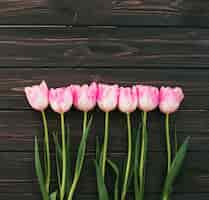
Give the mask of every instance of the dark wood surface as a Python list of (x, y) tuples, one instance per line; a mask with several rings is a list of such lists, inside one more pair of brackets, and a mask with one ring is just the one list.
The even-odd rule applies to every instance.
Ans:
[(69, 25), (122, 25), (129, 26), (133, 25), (154, 26), (191, 26), (208, 27), (209, 23), (209, 2), (206, 0), (196, 1), (198, 0), (172, 0), (174, 1), (166, 0), (145, 0), (147, 1), (139, 0), (108, 0), (104, 1), (100, 0), (88, 0), (88, 3), (85, 3), (81, 0), (33, 0), (29, 1), (23, 0), (15, 0), (11, 1), (5, 0), (1, 0), (0, 5), (0, 24), (11, 24), (44, 25), (48, 24)]
[[(209, 50), (209, 0), (145, 0), (90, 0), (86, 2), (79, 0), (0, 0), (0, 7), (0, 164), (0, 200), (7, 200), (19, 199), (26, 200), (41, 200), (40, 194), (34, 170), (34, 151), (33, 144), (35, 135), (42, 137), (41, 114), (30, 109), (26, 101), (23, 91), (24, 86), (36, 84), (45, 79), (51, 88), (76, 83), (88, 83), (92, 81), (110, 83), (118, 83), (122, 85), (143, 84), (181, 86), (185, 93), (185, 99), (179, 111), (172, 118), (172, 128), (176, 125), (178, 138), (180, 144), (189, 134), (191, 138), (189, 152), (181, 174), (178, 178), (173, 192), (172, 200), (209, 200)], [(161, 191), (166, 164), (164, 129), (163, 115), (157, 110), (149, 114), (149, 149), (148, 172), (146, 191), (146, 200), (159, 200)], [(94, 117), (94, 124), (88, 141), (87, 158), (85, 166), (75, 199), (82, 200), (97, 200), (95, 172), (93, 162), (95, 150), (95, 137), (102, 139), (104, 114), (96, 108), (92, 113)], [(120, 164), (126, 155), (127, 147), (125, 116), (117, 111), (110, 115), (111, 121), (109, 151), (109, 156)], [(71, 150), (74, 157), (77, 151), (77, 145), (80, 141), (82, 113), (72, 109), (65, 117), (71, 128), (71, 137), (74, 144)], [(47, 113), (51, 131), (59, 126), (58, 116), (49, 109)], [(132, 116), (132, 123), (135, 128), (140, 118), (140, 112), (136, 111)], [(128, 199), (133, 199), (131, 192)], [(52, 153), (55, 148), (51, 147)]]
[[(18, 193), (13, 194), (9, 193), (11, 194), (0, 194), (1, 199), (7, 200), (5, 199), (21, 198), (23, 200), (29, 200), (27, 199), (35, 200), (39, 200), (40, 198), (41, 197), (37, 194), (26, 193), (22, 194), (18, 194)], [(197, 200), (195, 199), (202, 200), (208, 200), (209, 197), (208, 194), (204, 193), (194, 194), (189, 194), (185, 193), (187, 194), (173, 194), (173, 200), (182, 200), (186, 199)], [(81, 195), (77, 195), (76, 198), (77, 199), (93, 200), (97, 200), (97, 196), (95, 195), (84, 195), (86, 196)], [(159, 198), (159, 194), (155, 193), (157, 194), (147, 194), (145, 195), (147, 200), (158, 200)]]
[(209, 40), (208, 29), (192, 28), (169, 28), (137, 27), (133, 28), (115, 27), (87, 27), (83, 28), (79, 27), (67, 28), (60, 27), (54, 28), (49, 28), (43, 27), (41, 28), (2, 28), (0, 36), (0, 48), (4, 50), (0, 55), (0, 63), (2, 66), (19, 67), (91, 67), (111, 67), (126, 68), (130, 67), (143, 68), (194, 68), (208, 68), (209, 58), (208, 52), (209, 50)]
[[(33, 153), (19, 152), (1, 152), (0, 157), (2, 161), (1, 169), (1, 173), (0, 192), (3, 193), (11, 192), (12, 193), (40, 193), (37, 184), (34, 172), (33, 161)], [(183, 168), (184, 172), (182, 172), (176, 183), (174, 192), (180, 194), (193, 193), (208, 193), (209, 191), (207, 184), (208, 180), (207, 175), (209, 171), (207, 165), (205, 165), (205, 160), (209, 159), (208, 152), (189, 152), (184, 166)], [(164, 152), (149, 152), (148, 157), (149, 157), (148, 161), (147, 176), (146, 188), (149, 193), (156, 193), (160, 194), (162, 189), (163, 177), (164, 173), (165, 159)], [(78, 194), (87, 195), (96, 195), (96, 182), (94, 164), (93, 165), (94, 154), (88, 153), (86, 163), (80, 181), (79, 186), (77, 190)], [(119, 153), (110, 153), (109, 157), (120, 163), (125, 158), (125, 154)], [(10, 174), (5, 174), (5, 170), (10, 170)], [(7, 188), (10, 186), (12, 188)]]

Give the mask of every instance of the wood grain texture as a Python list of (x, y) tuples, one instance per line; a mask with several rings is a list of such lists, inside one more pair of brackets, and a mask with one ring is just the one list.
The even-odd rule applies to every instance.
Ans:
[[(176, 193), (194, 193), (195, 198), (201, 192), (208, 192), (208, 182), (207, 177), (209, 168), (206, 161), (208, 156), (208, 145), (209, 115), (207, 102), (201, 104), (201, 99), (207, 94), (208, 88), (208, 70), (202, 70), (190, 69), (188, 72), (183, 69), (135, 69), (99, 68), (90, 69), (86, 68), (69, 69), (65, 68), (44, 68), (40, 69), (34, 68), (26, 68), (12, 69), (0, 68), (0, 94), (5, 97), (13, 98), (13, 103), (9, 106), (11, 102), (5, 99), (5, 104), (1, 104), (0, 119), (0, 159), (3, 163), (0, 167), (0, 193), (7, 193), (11, 192), (18, 193), (31, 193), (36, 196), (39, 192), (34, 172), (33, 161), (33, 141), (36, 134), (41, 135), (40, 114), (30, 110), (24, 98), (23, 86), (39, 83), (43, 79), (47, 80), (51, 87), (56, 87), (73, 83), (80, 83), (89, 82), (94, 80), (112, 83), (117, 82), (123, 85), (129, 85), (139, 83), (153, 84), (158, 86), (166, 84), (183, 86), (186, 94), (186, 99), (181, 109), (177, 114), (176, 119), (179, 141), (182, 142), (188, 134), (192, 136), (189, 152), (190, 152), (183, 172), (176, 186)], [(150, 166), (149, 171), (148, 184), (146, 188), (149, 188), (147, 192), (160, 192), (162, 180), (162, 175), (165, 164), (165, 149), (164, 138), (163, 117), (157, 111), (150, 114), (149, 161)], [(88, 160), (79, 189), (79, 193), (83, 193), (83, 197), (78, 197), (78, 199), (85, 197), (87, 192), (90, 196), (96, 194), (95, 172), (92, 160), (94, 158), (95, 144), (95, 136), (98, 135), (101, 139), (103, 134), (99, 131), (103, 125), (103, 114), (95, 109), (95, 119), (94, 126), (90, 135), (88, 145)], [(126, 128), (124, 122), (124, 118), (120, 112), (112, 112), (111, 117), (112, 122), (111, 125), (109, 150), (114, 159), (121, 161), (126, 154)], [(71, 122), (72, 132), (72, 141), (74, 141), (74, 148), (78, 144), (81, 135), (80, 126), (82, 114), (74, 109), (68, 115), (66, 120)], [(50, 124), (57, 126), (56, 118), (57, 116), (49, 111), (47, 116), (49, 116)], [(139, 117), (139, 111), (133, 114), (133, 122), (135, 125)], [(187, 96), (191, 96), (190, 97), (187, 103)], [(71, 151), (76, 152), (76, 147)], [(158, 195), (154, 199), (160, 198)], [(16, 105), (17, 102), (21, 103)]]
[(176, 0), (172, 1), (162, 0), (155, 0), (157, 1), (149, 0), (145, 1), (141, 0), (108, 0), (104, 1), (98, 0), (89, 0), (87, 4), (80, 0), (33, 0), (29, 1), (23, 0), (1, 0), (0, 5), (0, 24), (34, 24), (38, 25), (42, 24), (75, 25), (115, 25), (136, 26), (140, 25), (165, 26), (187, 26), (208, 27), (209, 17), (209, 4), (207, 0), (198, 1), (194, 0)]
[[(182, 171), (176, 182), (172, 200), (209, 200), (209, 194), (209, 144), (209, 44), (209, 2), (205, 0), (112, 0), (88, 0), (88, 4), (81, 0), (0, 0), (0, 7), (0, 161), (0, 200), (7, 200), (19, 199), (24, 200), (41, 200), (40, 194), (34, 170), (34, 136), (38, 135), (42, 144), (42, 130), (40, 113), (31, 110), (25, 99), (23, 91), (24, 86), (36, 84), (45, 79), (50, 87), (57, 87), (74, 83), (88, 83), (92, 81), (110, 83), (118, 83), (122, 85), (142, 84), (182, 86), (186, 97), (179, 111), (172, 118), (172, 131), (176, 125), (179, 143), (183, 142), (187, 135), (191, 136), (188, 155)], [(149, 149), (146, 192), (146, 200), (159, 200), (166, 164), (164, 128), (163, 115), (158, 111), (154, 111), (149, 116)], [(75, 200), (97, 200), (95, 169), (93, 164), (96, 135), (102, 141), (104, 115), (97, 109), (93, 110), (94, 122), (88, 142), (86, 162), (76, 195)], [(126, 156), (127, 148), (127, 142), (125, 118), (120, 112), (116, 111), (111, 113), (111, 121), (109, 151), (108, 156), (121, 165)], [(71, 151), (74, 158), (77, 151), (77, 146), (80, 140), (82, 113), (73, 109), (66, 116), (66, 121), (70, 123), (73, 144)], [(59, 126), (58, 116), (49, 109), (46, 114), (50, 124), (50, 133)], [(140, 117), (140, 112), (138, 111), (132, 114), (132, 123), (136, 128)], [(108, 180), (111, 189), (112, 183), (110, 173)], [(129, 195), (129, 200), (133, 199), (133, 195)], [(19, 28), (15, 25), (24, 25)]]
[[(42, 138), (42, 127), (40, 114), (32, 111), (0, 111), (0, 151), (33, 151), (34, 147), (33, 146), (35, 134)], [(208, 120), (209, 122), (209, 111), (179, 111), (176, 115), (176, 119), (173, 118), (172, 123), (172, 130), (174, 134), (174, 126), (176, 125), (179, 142), (180, 144), (188, 135), (192, 136), (189, 151), (209, 151), (208, 143), (209, 139), (208, 133), (209, 127)], [(126, 125), (125, 116), (118, 112), (113, 112), (111, 115), (109, 148), (111, 152), (126, 152), (127, 140)], [(149, 151), (164, 151), (165, 149), (164, 125), (163, 116), (157, 111), (149, 115)], [(72, 147), (72, 151), (76, 152), (81, 136), (81, 131), (82, 117), (81, 112), (73, 110), (66, 117), (66, 123), (69, 123), (71, 130), (71, 140), (75, 143)], [(94, 121), (89, 138), (88, 143), (89, 145), (88, 152), (95, 152), (96, 136), (97, 136), (102, 140), (103, 135), (104, 117), (102, 113), (98, 111), (93, 112), (94, 117)], [(51, 134), (55, 130), (60, 127), (59, 116), (48, 112), (47, 117), (49, 124)], [(140, 112), (135, 112), (132, 116), (133, 127), (137, 128), (140, 118)]]
[[(29, 200), (27, 199), (34, 200), (40, 200), (41, 196), (36, 193), (22, 193), (24, 194), (16, 193), (2, 193), (1, 192), (0, 197), (3, 200), (14, 199)], [(209, 196), (209, 194), (207, 193), (192, 193), (190, 194), (186, 193), (183, 193), (179, 194), (173, 194), (172, 197), (173, 200), (183, 200), (187, 199), (194, 200), (208, 200)], [(73, 199), (78, 200), (98, 200), (98, 199), (97, 195), (78, 195)], [(145, 195), (147, 200), (159, 200), (160, 196), (160, 194), (158, 193), (150, 194), (150, 193)], [(132, 197), (133, 196), (129, 197), (132, 198)]]
[[(11, 192), (12, 193), (38, 193), (39, 190), (34, 172), (33, 153), (13, 152), (1, 152), (0, 156), (2, 163), (0, 167), (0, 174), (1, 178), (0, 183), (0, 192), (3, 193)], [(179, 193), (198, 193), (209, 192), (208, 185), (208, 176), (209, 170), (208, 166), (204, 161), (209, 158), (208, 152), (188, 152), (181, 175), (179, 176), (177, 180), (174, 188), (174, 192)], [(151, 152), (148, 154), (147, 171), (146, 192), (152, 193), (153, 192), (161, 192), (162, 190), (163, 179), (166, 167), (165, 157), (166, 159), (166, 153), (162, 152)], [(95, 168), (93, 160), (95, 158), (95, 154), (87, 154), (85, 163), (79, 185), (77, 190), (78, 194), (92, 194), (96, 195), (96, 185)], [(109, 154), (109, 158), (121, 164), (126, 157), (126, 154), (118, 153), (113, 153)], [(112, 183), (111, 174), (110, 172), (107, 178), (110, 191), (112, 190)]]
[(0, 56), (0, 66), (5, 67), (87, 67), (91, 68), (96, 67), (118, 67), (119, 69), (131, 67), (148, 69), (151, 68), (194, 68), (198, 69), (201, 68), (208, 69), (209, 57), (208, 53), (209, 49), (209, 29), (198, 29), (158, 28), (114, 28), (92, 27), (90, 28), (71, 28), (67, 29), (61, 28), (2, 28), (0, 32), (0, 49), (2, 49)]

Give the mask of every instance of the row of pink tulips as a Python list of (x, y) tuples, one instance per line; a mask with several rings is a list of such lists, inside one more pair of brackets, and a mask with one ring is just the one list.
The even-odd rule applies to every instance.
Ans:
[(73, 104), (78, 110), (82, 111), (87, 112), (93, 109), (97, 105), (101, 110), (105, 112), (109, 112), (117, 108), (122, 112), (126, 113), (130, 113), (134, 111), (138, 108), (143, 111), (148, 112), (153, 110), (159, 106), (160, 111), (166, 114), (174, 113), (179, 107), (184, 97), (182, 89), (178, 87), (174, 88), (168, 87), (161, 87), (160, 90), (158, 88), (151, 86), (138, 85), (130, 87), (120, 87), (116, 85), (97, 84), (94, 82), (89, 85), (86, 84), (81, 86), (79, 85), (71, 85), (71, 86), (53, 89), (48, 89), (47, 85), (44, 80), (40, 85), (36, 85), (31, 87), (26, 87), (25, 91), (27, 99), (33, 109), (40, 111), (45, 110), (49, 104), (54, 111), (58, 113), (63, 113), (69, 111)]
[[(132, 137), (131, 118), (130, 114), (138, 108), (139, 110), (143, 111), (142, 118), (141, 143), (139, 146), (136, 139), (136, 157), (135, 172), (134, 176), (140, 181), (134, 183), (135, 185), (135, 199), (143, 200), (144, 196), (145, 174), (145, 167), (147, 151), (147, 142), (148, 138), (147, 123), (147, 113), (159, 107), (160, 111), (165, 114), (165, 127), (167, 151), (167, 179), (170, 180), (169, 176), (173, 177), (171, 168), (176, 173), (175, 166), (171, 167), (176, 163), (175, 159), (180, 160), (179, 157), (183, 158), (184, 152), (183, 150), (187, 148), (188, 139), (186, 141), (180, 150), (178, 156), (172, 160), (169, 123), (169, 115), (178, 109), (184, 97), (182, 89), (178, 87), (173, 88), (169, 87), (163, 87), (159, 88), (151, 86), (137, 85), (130, 87), (120, 87), (117, 85), (98, 84), (94, 82), (89, 85), (72, 85), (65, 87), (53, 89), (54, 88), (49, 89), (44, 80), (40, 85), (25, 88), (25, 93), (28, 101), (32, 108), (42, 113), (42, 115), (45, 133), (44, 137), (45, 145), (46, 170), (44, 183), (39, 185), (45, 185), (44, 190), (42, 187), (42, 195), (44, 200), (49, 200), (50, 193), (51, 165), (49, 147), (49, 138), (48, 128), (45, 111), (49, 104), (54, 111), (60, 114), (61, 117), (62, 155), (60, 162), (62, 162), (62, 173), (60, 182), (59, 195), (61, 200), (65, 199), (66, 195), (68, 200), (72, 200), (82, 169), (86, 148), (87, 138), (89, 130), (89, 124), (91, 124), (91, 119), (88, 124), (88, 112), (95, 108), (96, 104), (103, 111), (105, 112), (105, 123), (104, 137), (102, 147), (97, 149), (98, 155), (95, 161), (98, 184), (102, 179), (105, 188), (106, 163), (110, 161), (112, 166), (114, 163), (107, 158), (107, 154), (109, 133), (109, 113), (117, 108), (122, 112), (126, 114), (127, 118), (128, 150), (125, 174), (122, 187), (121, 196), (121, 200), (125, 200), (128, 188), (128, 182), (131, 168), (132, 150)], [(77, 156), (78, 162), (74, 175), (71, 186), (69, 191), (66, 191), (67, 171), (67, 153), (64, 113), (70, 110), (73, 104), (78, 110), (83, 111), (83, 133), (80, 145), (80, 155)], [(169, 193), (171, 190), (166, 186), (163, 193), (163, 200), (169, 200)], [(38, 178), (41, 180), (38, 167), (39, 163), (37, 153), (35, 159)], [(35, 149), (38, 149), (37, 140), (36, 138)], [(105, 200), (108, 200), (108, 194), (106, 194)], [(100, 187), (98, 187), (98, 191), (101, 191)], [(99, 149), (102, 149), (100, 153)]]

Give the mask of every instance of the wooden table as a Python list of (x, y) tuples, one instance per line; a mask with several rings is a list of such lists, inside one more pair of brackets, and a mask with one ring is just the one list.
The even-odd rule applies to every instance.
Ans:
[[(72, 83), (84, 83), (92, 81), (111, 83), (118, 83), (122, 85), (144, 84), (180, 86), (184, 89), (186, 98), (179, 112), (175, 115), (177, 131), (179, 142), (183, 141), (188, 134), (192, 136), (188, 155), (181, 175), (176, 182), (173, 198), (175, 200), (209, 200), (209, 194), (209, 38), (209, 0), (149, 0), (143, 1), (136, 0), (0, 0), (0, 125), (0, 200), (7, 200), (19, 199), (24, 200), (40, 200), (38, 185), (34, 171), (34, 161), (33, 144), (35, 135), (41, 135), (40, 115), (30, 109), (24, 97), (23, 86), (39, 83), (43, 79), (47, 80), (50, 87), (62, 86)], [(163, 121), (163, 117), (158, 110), (150, 114), (149, 150), (148, 173), (146, 190), (148, 200), (158, 200), (162, 189), (163, 176), (166, 162)], [(76, 199), (81, 200), (97, 200), (95, 172), (93, 163), (95, 148), (95, 134), (102, 138), (103, 114), (97, 110), (94, 110), (95, 120), (93, 129), (89, 139), (87, 160)], [(116, 111), (111, 114), (111, 140), (109, 146), (109, 156), (116, 160), (124, 159), (126, 155), (126, 134), (123, 115)], [(72, 129), (73, 152), (75, 152), (80, 136), (81, 113), (73, 109), (69, 114), (69, 119)], [(53, 125), (56, 125), (56, 115), (49, 111), (48, 116)], [(134, 124), (139, 120), (140, 113), (136, 112), (133, 116)]]

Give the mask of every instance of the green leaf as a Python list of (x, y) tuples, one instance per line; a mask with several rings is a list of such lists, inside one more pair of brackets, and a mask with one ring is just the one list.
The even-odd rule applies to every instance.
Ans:
[(53, 135), (53, 137), (55, 145), (55, 149), (56, 165), (57, 175), (59, 188), (61, 188), (61, 174), (60, 167), (60, 163), (62, 159), (62, 156), (61, 147), (58, 140), (58, 132), (54, 132)]
[(96, 171), (97, 183), (99, 198), (99, 200), (109, 200), (109, 198), (106, 186), (105, 187), (104, 179), (102, 175), (101, 168), (100, 168), (98, 163), (95, 160)]
[(39, 149), (38, 144), (37, 137), (35, 137), (35, 166), (36, 174), (38, 178), (39, 186), (40, 184), (40, 189), (42, 194), (43, 200), (48, 200), (48, 195), (46, 191), (44, 178), (43, 173), (43, 172), (40, 159), (39, 153)]
[(98, 136), (96, 138), (96, 161), (99, 162), (100, 156), (100, 146)]
[(138, 127), (135, 139), (135, 145), (134, 160), (134, 185), (135, 199), (138, 199), (139, 197), (139, 182), (138, 175), (139, 177), (138, 171), (139, 165), (139, 161), (140, 145), (140, 139), (141, 127), (139, 124), (139, 127)]
[(104, 153), (103, 154), (104, 148), (104, 144), (103, 144), (100, 151), (101, 151), (100, 156), (99, 162), (99, 166), (102, 166), (102, 164)]
[(139, 184), (138, 175), (138, 170), (136, 169), (134, 169), (134, 189), (135, 199), (139, 199), (140, 193), (139, 186), (140, 188)]
[(174, 137), (175, 151), (175, 155), (178, 151), (178, 139), (177, 135), (176, 126), (175, 124)]
[(142, 199), (145, 197), (143, 197), (144, 195), (144, 190), (145, 182), (146, 172), (146, 168), (147, 154), (147, 146), (148, 140), (147, 131), (147, 127), (145, 130), (144, 145), (144, 165), (143, 180), (142, 189), (140, 194)]
[(54, 192), (50, 194), (50, 200), (56, 200), (57, 194), (57, 192)]
[(87, 140), (89, 132), (92, 122), (92, 118), (93, 120), (92, 116), (89, 121), (86, 129), (82, 136), (82, 138), (79, 146), (77, 158), (75, 168), (75, 174), (78, 178), (79, 177), (82, 169), (83, 163), (85, 156), (85, 155)]
[(44, 157), (43, 165), (44, 163), (43, 169), (43, 173), (45, 177), (48, 173), (47, 160), (47, 156), (46, 147), (47, 146), (43, 145), (43, 159)]
[(110, 165), (114, 172), (116, 177), (115, 181), (114, 190), (114, 200), (118, 200), (119, 198), (118, 197), (119, 183), (119, 170), (116, 164), (110, 160), (107, 160), (108, 164)]
[(66, 154), (67, 162), (66, 160), (67, 164), (66, 162), (67, 167), (66, 176), (67, 177), (66, 180), (66, 189), (67, 193), (69, 193), (70, 187), (72, 183), (72, 178), (71, 163), (70, 147), (70, 127), (68, 123), (66, 131), (67, 137), (66, 150)]
[(187, 137), (185, 141), (181, 146), (176, 154), (175, 158), (172, 163), (170, 170), (165, 180), (165, 182), (162, 197), (163, 195), (163, 199), (167, 199), (169, 196), (172, 190), (172, 186), (175, 180), (175, 179), (179, 173), (181, 167), (183, 163), (188, 148), (188, 144), (190, 137)]

